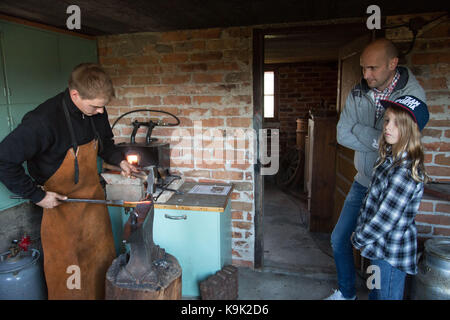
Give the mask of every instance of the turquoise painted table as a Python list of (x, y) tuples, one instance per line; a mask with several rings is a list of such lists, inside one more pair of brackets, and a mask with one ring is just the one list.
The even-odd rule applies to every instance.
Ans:
[(154, 234), (154, 242), (176, 258), (179, 262), (182, 269), (182, 296), (200, 297), (199, 283), (218, 271), (224, 266), (231, 263), (231, 211), (230, 196), (232, 189), (231, 187), (227, 195), (188, 194), (188, 192), (196, 185), (232, 186), (225, 184), (216, 184), (185, 182), (179, 189), (184, 195), (174, 195), (164, 204), (155, 203)]

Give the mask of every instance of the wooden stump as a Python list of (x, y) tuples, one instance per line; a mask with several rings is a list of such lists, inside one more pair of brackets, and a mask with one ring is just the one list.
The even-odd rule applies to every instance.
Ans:
[(124, 253), (114, 260), (106, 275), (106, 300), (177, 300), (181, 299), (182, 286), (181, 277), (182, 275), (181, 268), (176, 258), (171, 255), (166, 253), (166, 259), (155, 261), (152, 266), (158, 275), (158, 283), (153, 283), (141, 284), (137, 282), (130, 284), (117, 284), (116, 277), (120, 269), (126, 265), (126, 256)]

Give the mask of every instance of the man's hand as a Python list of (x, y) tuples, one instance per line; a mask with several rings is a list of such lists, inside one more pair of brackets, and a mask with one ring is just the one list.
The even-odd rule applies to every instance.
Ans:
[(137, 172), (141, 171), (135, 166), (131, 164), (127, 161), (126, 160), (122, 160), (120, 163), (121, 173), (124, 176), (130, 178), (132, 173), (133, 172), (139, 173)]
[(55, 207), (61, 204), (62, 203), (58, 200), (66, 200), (67, 198), (67, 196), (61, 195), (54, 192), (51, 192), (47, 191), (45, 196), (40, 202), (36, 203), (39, 206), (50, 209)]

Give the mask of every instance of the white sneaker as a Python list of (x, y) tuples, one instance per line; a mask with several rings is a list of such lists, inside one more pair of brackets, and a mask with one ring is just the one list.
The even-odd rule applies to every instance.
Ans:
[(336, 289), (333, 294), (332, 294), (328, 297), (323, 300), (356, 300), (356, 296), (355, 296), (351, 298), (345, 298), (340, 291), (341, 290)]

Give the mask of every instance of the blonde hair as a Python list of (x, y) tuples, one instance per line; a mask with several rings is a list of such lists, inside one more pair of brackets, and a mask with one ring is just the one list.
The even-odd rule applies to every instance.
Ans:
[(115, 95), (111, 79), (99, 65), (92, 63), (82, 63), (74, 68), (70, 76), (68, 84), (70, 90), (74, 89), (78, 91), (82, 99), (91, 99), (102, 98), (108, 100)]
[[(388, 107), (386, 112), (392, 112), (396, 118), (396, 122), (399, 132), (399, 139), (397, 143), (393, 145), (391, 150), (394, 163), (398, 166), (403, 160), (403, 155), (405, 151), (407, 154), (406, 158), (411, 160), (411, 174), (413, 179), (418, 182), (422, 182), (426, 183), (429, 179), (424, 166), (424, 157), (423, 146), (421, 140), (421, 134), (416, 122), (413, 119), (407, 112), (402, 109), (393, 107)], [(385, 161), (388, 154), (390, 144), (387, 143), (383, 134), (380, 135), (379, 142), (379, 159), (375, 165), (375, 168)]]

